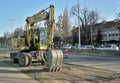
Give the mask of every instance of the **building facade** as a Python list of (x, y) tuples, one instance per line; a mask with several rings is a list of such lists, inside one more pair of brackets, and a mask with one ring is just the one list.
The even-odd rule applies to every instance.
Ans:
[(102, 43), (111, 43), (120, 44), (120, 21), (107, 21), (109, 22), (105, 22), (96, 24), (94, 28), (91, 29), (93, 29), (92, 32), (92, 38), (93, 36), (92, 40), (93, 40), (95, 44), (96, 40), (96, 37), (98, 33), (98, 29), (100, 29), (102, 37), (102, 41), (101, 39)]

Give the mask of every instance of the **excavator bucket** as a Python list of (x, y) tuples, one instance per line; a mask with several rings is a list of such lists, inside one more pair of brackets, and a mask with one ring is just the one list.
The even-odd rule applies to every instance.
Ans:
[(63, 54), (62, 50), (50, 50), (46, 52), (45, 56), (47, 60), (47, 63), (46, 64), (49, 69), (49, 73), (50, 72), (60, 71), (62, 67), (63, 58)]

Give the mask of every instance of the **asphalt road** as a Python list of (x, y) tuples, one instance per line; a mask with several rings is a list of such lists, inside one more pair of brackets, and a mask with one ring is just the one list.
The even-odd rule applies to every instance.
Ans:
[(88, 55), (74, 54), (68, 54), (68, 58), (64, 58), (64, 62), (67, 63), (79, 65), (87, 66), (94, 67), (102, 69), (112, 70), (113, 71), (120, 72), (120, 56), (113, 56), (105, 55), (107, 56), (103, 55), (105, 56), (95, 55)]

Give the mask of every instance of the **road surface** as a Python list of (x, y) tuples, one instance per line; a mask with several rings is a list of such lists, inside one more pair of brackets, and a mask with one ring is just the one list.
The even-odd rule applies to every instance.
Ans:
[(38, 83), (38, 82), (34, 80), (25, 74), (21, 73), (20, 71), (15, 68), (10, 66), (10, 65), (7, 64), (2, 61), (0, 61), (0, 83)]
[(38, 83), (40, 82), (36, 81), (30, 77), (25, 74), (21, 72), (16, 68), (9, 65), (2, 60), (5, 60), (9, 59), (9, 52), (8, 54), (4, 53), (1, 52), (6, 52), (6, 49), (4, 48), (0, 48), (0, 83)]
[(87, 66), (99, 68), (104, 69), (110, 70), (118, 72), (120, 72), (120, 56), (113, 56), (105, 55), (107, 56), (103, 55), (105, 56), (93, 55), (88, 55), (90, 54), (87, 55), (83, 54), (85, 55), (77, 54), (70, 54), (69, 53), (68, 58), (64, 58), (64, 62), (67, 63), (79, 65)]
[[(108, 58), (101, 56), (103, 57), (92, 55), (85, 55), (69, 54), (68, 58), (64, 59), (64, 62), (71, 63), (71, 64), (63, 64), (62, 70), (59, 72), (49, 73), (51, 72), (46, 72), (43, 67), (38, 66), (22, 67), (23, 68), (19, 67), (15, 68), (10, 66), (11, 65), (5, 64), (7, 63), (12, 64), (7, 59), (9, 59), (9, 56), (3, 52), (3, 53), (0, 54), (0, 83), (38, 83), (36, 82), (39, 81), (39, 83), (109, 83), (119, 83), (120, 81), (120, 73), (114, 72), (115, 71), (110, 71), (102, 69), (91, 67), (90, 66), (93, 66), (97, 63), (94, 63), (98, 61), (101, 62), (107, 60), (107, 61), (111, 60), (112, 57), (106, 57)], [(31, 78), (24, 74), (19, 71), (20, 70), (27, 74), (30, 74), (28, 75), (33, 77)], [(84, 66), (70, 65), (72, 64), (85, 65), (89, 65), (88, 66)], [(5, 63), (1, 61), (3, 60), (1, 59), (6, 59), (6, 60)], [(34, 80), (32, 79), (36, 79), (37, 81)], [(116, 61), (116, 56), (115, 59)], [(113, 58), (114, 60), (114, 57)]]

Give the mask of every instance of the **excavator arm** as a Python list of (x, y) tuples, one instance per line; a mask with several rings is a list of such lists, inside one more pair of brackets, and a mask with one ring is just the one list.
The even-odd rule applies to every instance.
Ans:
[[(47, 40), (48, 38), (47, 43), (47, 49), (52, 49), (53, 45), (52, 47), (53, 43), (53, 39), (54, 31), (54, 5), (50, 5), (48, 8), (44, 9), (36, 14), (30, 17), (27, 17), (26, 21), (27, 23), (27, 30), (28, 28), (27, 33), (27, 39), (28, 47), (30, 47), (30, 41), (32, 38), (32, 36), (31, 29), (34, 24), (41, 21), (46, 20), (47, 22), (47, 32), (48, 30), (47, 37), (48, 37)], [(46, 10), (50, 9), (49, 10), (49, 11)]]

